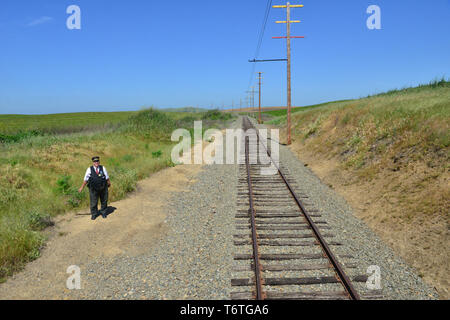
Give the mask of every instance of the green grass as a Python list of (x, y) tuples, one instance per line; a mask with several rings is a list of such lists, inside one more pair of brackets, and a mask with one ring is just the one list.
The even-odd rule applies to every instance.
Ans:
[(210, 110), (205, 113), (204, 114), (202, 118), (204, 120), (217, 120), (226, 121), (232, 119), (233, 115), (229, 113), (225, 113), (218, 111), (220, 110)]
[[(220, 122), (211, 120), (212, 115), (205, 113), (162, 112), (150, 109), (137, 112), (111, 113), (66, 114), (42, 116), (0, 116), (0, 137), (11, 137), (0, 142), (0, 281), (21, 268), (25, 263), (38, 257), (40, 249), (45, 242), (42, 229), (51, 224), (51, 217), (70, 211), (83, 209), (88, 210), (89, 195), (86, 190), (80, 194), (76, 191), (81, 186), (86, 168), (91, 165), (91, 156), (96, 155), (101, 157), (103, 165), (107, 167), (113, 186), (110, 190), (110, 202), (121, 199), (134, 190), (138, 181), (161, 169), (174, 165), (170, 158), (174, 143), (170, 141), (172, 131), (178, 128), (192, 129), (194, 120), (206, 119), (210, 126), (220, 125)], [(208, 129), (206, 124), (202, 130)]]
[[(387, 92), (377, 94), (368, 96), (367, 99), (379, 97), (384, 97), (395, 96), (400, 99), (405, 96), (427, 92), (431, 89), (444, 89), (449, 87), (449, 82), (444, 79), (437, 79), (432, 81), (428, 84), (420, 85), (416, 87), (398, 89), (394, 89)], [(323, 103), (309, 106), (292, 108), (292, 113), (305, 112), (315, 109), (325, 110), (326, 113), (329, 108), (338, 108), (351, 105), (354, 102), (367, 101), (364, 99), (357, 99), (353, 100), (342, 100)], [(287, 113), (286, 108), (281, 110), (268, 111), (262, 112), (275, 118), (266, 123), (270, 124), (278, 125), (286, 123)], [(395, 113), (402, 112), (401, 110), (394, 110), (387, 112), (383, 109), (376, 109), (375, 107), (374, 112), (379, 112), (382, 116), (387, 117), (395, 116)], [(342, 123), (346, 124), (350, 119), (351, 114), (347, 112), (342, 120)], [(421, 106), (416, 105), (416, 108)], [(442, 107), (447, 107), (447, 104)], [(439, 106), (435, 107), (439, 109)]]
[(20, 133), (33, 131), (43, 133), (50, 133), (54, 134), (79, 132), (94, 129), (104, 128), (116, 125), (121, 122), (126, 121), (129, 117), (138, 113), (137, 111), (131, 111), (129, 112), (114, 112), (108, 113), (100, 112), (78, 113), (55, 114), (47, 115), (0, 115), (0, 133), (6, 135), (15, 135)]
[(385, 92), (373, 95), (369, 95), (368, 98), (373, 97), (386, 96), (398, 94), (405, 94), (416, 93), (424, 90), (426, 91), (430, 89), (443, 88), (449, 87), (449, 82), (444, 78), (440, 78), (442, 79), (436, 79), (431, 81), (427, 84), (423, 84), (415, 87), (411, 87), (400, 89), (394, 89), (387, 92)]
[[(305, 111), (316, 108), (331, 104), (332, 103), (341, 102), (352, 101), (350, 100), (342, 100), (340, 101), (328, 102), (320, 104), (313, 105), (302, 107), (296, 107), (291, 109), (291, 112), (294, 113), (302, 111)], [(279, 110), (265, 111), (263, 113), (274, 117), (278, 117), (287, 116), (287, 109), (283, 109)]]
[[(292, 116), (293, 141), (319, 157), (336, 160), (346, 170), (361, 181), (376, 179), (381, 174), (387, 175), (391, 172), (412, 172), (408, 177), (412, 180), (428, 176), (439, 179), (448, 175), (450, 155), (450, 82), (443, 80), (435, 80), (426, 85), (387, 92), (356, 100), (334, 102), (295, 112)], [(447, 204), (442, 200), (447, 198), (448, 190), (432, 183), (426, 184), (423, 197), (429, 200), (426, 204), (423, 200), (419, 203), (411, 198), (414, 194), (411, 190), (417, 191), (412, 183), (404, 181), (407, 190), (405, 196), (410, 204), (415, 203), (417, 212), (439, 215), (445, 214)], [(270, 122), (284, 127), (286, 121), (286, 116), (281, 115)], [(415, 167), (424, 169), (413, 171)]]
[[(408, 138), (401, 140), (402, 146), (409, 147), (416, 146), (424, 152), (446, 148), (450, 145), (449, 128), (450, 106), (450, 82), (442, 80), (436, 80), (427, 85), (399, 90), (393, 90), (358, 100), (340, 101), (298, 109), (293, 114), (293, 120), (294, 132), (297, 138), (307, 139), (313, 136), (322, 137), (324, 141), (318, 141), (318, 145), (327, 150), (334, 149), (338, 146), (350, 149), (358, 153), (365, 153), (374, 145), (383, 149), (382, 145), (403, 136)], [(283, 125), (286, 121), (286, 116), (282, 115), (273, 119), (269, 123)], [(335, 131), (331, 137), (327, 135), (334, 127)], [(343, 141), (350, 141), (344, 144)]]

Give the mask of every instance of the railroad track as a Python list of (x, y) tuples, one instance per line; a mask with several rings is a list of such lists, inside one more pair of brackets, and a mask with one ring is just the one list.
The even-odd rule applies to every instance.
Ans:
[[(241, 155), (245, 155), (245, 164), (240, 165), (238, 191), (238, 211), (236, 215), (236, 224), (237, 234), (233, 235), (236, 250), (234, 272), (240, 276), (230, 282), (235, 290), (231, 294), (231, 299), (242, 300), (254, 299), (258, 300), (271, 299), (343, 299), (360, 300), (360, 295), (352, 283), (368, 281), (366, 275), (349, 277), (333, 252), (333, 248), (342, 244), (334, 241), (327, 222), (323, 220), (317, 209), (308, 209), (307, 194), (296, 194), (297, 184), (290, 176), (288, 169), (281, 164), (276, 175), (261, 175), (260, 169), (268, 165), (258, 164), (255, 144), (270, 156), (270, 147), (259, 139), (259, 134), (256, 129), (257, 139), (244, 138), (241, 144)], [(255, 128), (246, 116), (243, 120), (243, 131)], [(355, 264), (347, 262), (345, 266), (346, 270), (357, 268)], [(339, 255), (340, 259), (352, 259), (350, 255)], [(366, 298), (378, 298), (376, 295)]]

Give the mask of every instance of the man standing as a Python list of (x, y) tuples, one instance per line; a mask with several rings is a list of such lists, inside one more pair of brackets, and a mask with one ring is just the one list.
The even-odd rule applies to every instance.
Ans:
[[(94, 220), (101, 214), (103, 218), (107, 217), (108, 188), (112, 186), (111, 185), (108, 174), (105, 167), (101, 166), (99, 157), (92, 157), (93, 166), (89, 167), (86, 172), (83, 184), (78, 191), (81, 193), (86, 185), (88, 185), (90, 192), (90, 201), (91, 219)], [(99, 214), (98, 207), (98, 203), (99, 197), (101, 202), (101, 208)]]

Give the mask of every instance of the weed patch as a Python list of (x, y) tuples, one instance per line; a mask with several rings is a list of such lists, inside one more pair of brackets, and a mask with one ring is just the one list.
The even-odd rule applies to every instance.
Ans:
[(162, 156), (162, 152), (163, 151), (159, 150), (155, 152), (152, 152), (152, 157), (155, 158), (160, 158)]

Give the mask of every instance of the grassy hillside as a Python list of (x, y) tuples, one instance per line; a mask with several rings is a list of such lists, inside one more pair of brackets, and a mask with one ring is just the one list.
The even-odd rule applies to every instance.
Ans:
[[(359, 169), (370, 175), (376, 172), (375, 167), (379, 169), (390, 160), (390, 156), (404, 152), (408, 149), (414, 149), (414, 159), (423, 160), (432, 154), (430, 161), (434, 162), (447, 158), (450, 141), (449, 119), (450, 115), (450, 82), (441, 81), (425, 86), (392, 91), (363, 99), (330, 103), (297, 110), (293, 115), (293, 133), (296, 140), (317, 147), (317, 151), (332, 151), (331, 155), (344, 155), (346, 166)], [(272, 124), (285, 124), (287, 116), (281, 116), (271, 121)]]
[[(312, 109), (330, 104), (338, 102), (342, 102), (351, 101), (349, 100), (344, 100), (340, 101), (330, 102), (320, 104), (302, 107), (297, 107), (291, 108), (291, 112), (293, 113), (301, 111), (304, 111)], [(282, 109), (280, 110), (265, 111), (261, 114), (266, 114), (275, 117), (279, 117), (286, 116), (287, 114), (287, 109)]]
[[(442, 80), (418, 87), (392, 91), (357, 100), (331, 103), (293, 113), (293, 150), (325, 181), (341, 193), (354, 208), (357, 215), (365, 221), (430, 283), (437, 287), (442, 295), (448, 297), (449, 260), (447, 250), (449, 242), (447, 229), (449, 221), (450, 203), (449, 173), (450, 169), (449, 153), (450, 137), (450, 82)], [(286, 115), (272, 120), (272, 124), (285, 125)]]
[(91, 165), (91, 157), (95, 155), (100, 156), (111, 177), (110, 201), (116, 201), (135, 189), (137, 181), (160, 169), (173, 165), (170, 159), (170, 155), (173, 144), (170, 140), (171, 132), (177, 128), (192, 128), (194, 120), (206, 119), (204, 123), (215, 124), (206, 113), (191, 114), (187, 113), (166, 113), (153, 110), (146, 110), (139, 112), (74, 114), (39, 116), (0, 116), (0, 137), (4, 138), (0, 143), (0, 280), (22, 267), (24, 263), (39, 256), (40, 249), (46, 241), (41, 230), (52, 224), (52, 217), (58, 214), (79, 209), (88, 210), (89, 196), (86, 190), (80, 195), (76, 190), (81, 186), (86, 168)]

